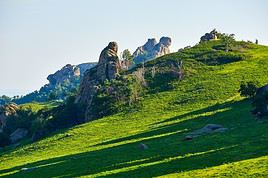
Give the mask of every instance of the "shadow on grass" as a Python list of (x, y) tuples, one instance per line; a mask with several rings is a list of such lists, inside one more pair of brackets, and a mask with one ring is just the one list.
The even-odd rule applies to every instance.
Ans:
[[(202, 109), (191, 112), (167, 119), (167, 120), (155, 123), (154, 125), (163, 124), (167, 123), (168, 122), (177, 121), (180, 123), (175, 123), (157, 127), (157, 128), (150, 131), (130, 136), (112, 140), (101, 143), (94, 146), (105, 145), (114, 144), (116, 143), (134, 139), (144, 138), (145, 141), (146, 139), (147, 138), (151, 138), (152, 136), (161, 134), (179, 131), (183, 133), (187, 132), (192, 129), (196, 129), (198, 128), (193, 128), (193, 125), (189, 125), (189, 122), (192, 122), (193, 120), (180, 121), (183, 119), (190, 116), (191, 116), (192, 120), (194, 116), (197, 115), (203, 114), (209, 112), (216, 112), (217, 110), (229, 108), (235, 103), (231, 101), (222, 104), (218, 104)], [(211, 118), (206, 116), (199, 116), (195, 118), (194, 119), (195, 125), (207, 123)], [(238, 104), (242, 102), (241, 100), (240, 102), (236, 102), (236, 104)]]
[[(100, 147), (99, 150), (54, 158), (18, 166), (8, 169), (0, 170), (0, 174), (11, 173), (2, 177), (73, 177), (89, 175), (94, 176), (98, 176), (125, 177), (129, 176), (136, 177), (150, 177), (168, 174), (176, 172), (193, 170), (220, 165), (227, 162), (233, 162), (268, 155), (267, 146), (268, 138), (263, 136), (266, 130), (258, 129), (254, 120), (248, 116), (249, 112), (240, 113), (249, 109), (243, 109), (250, 104), (246, 101), (232, 103), (226, 103), (190, 113), (189, 116), (225, 108), (231, 108), (207, 117), (201, 116), (190, 120), (186, 120), (170, 125), (157, 128), (154, 130), (132, 136), (106, 142), (95, 146)], [(245, 125), (241, 126), (236, 121), (230, 120), (227, 127), (235, 127), (224, 133), (213, 134), (197, 138), (191, 141), (182, 141), (185, 135), (182, 133), (185, 128), (191, 130), (199, 128), (206, 124), (209, 119), (213, 118), (213, 122), (219, 123), (223, 122), (223, 118), (236, 117), (238, 112), (241, 118), (246, 117)], [(150, 148), (143, 150), (138, 147), (142, 140)], [(20, 171), (24, 167), (29, 168), (36, 167), (36, 169), (25, 171)], [(172, 121), (184, 118), (180, 116), (175, 118), (171, 118)], [(256, 146), (256, 138), (258, 138), (258, 146)], [(247, 129), (249, 125), (252, 129)]]

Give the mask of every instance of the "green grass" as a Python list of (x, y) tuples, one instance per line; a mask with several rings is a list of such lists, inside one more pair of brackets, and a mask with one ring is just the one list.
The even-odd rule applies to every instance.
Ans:
[(37, 102), (33, 102), (19, 105), (20, 109), (26, 110), (24, 109), (27, 109), (28, 111), (28, 109), (32, 111), (33, 112), (38, 112), (39, 110), (46, 109), (50, 109), (59, 105), (62, 102), (52, 101), (50, 102), (42, 102), (44, 103)]
[[(268, 177), (268, 125), (267, 121), (256, 121), (250, 113), (251, 107), (250, 101), (240, 97), (238, 91), (241, 80), (258, 80), (262, 85), (268, 83), (268, 47), (252, 44), (242, 47), (238, 46), (234, 54), (244, 55), (243, 60), (221, 64), (208, 62), (209, 59), (218, 54), (213, 54), (221, 51), (213, 51), (212, 57), (205, 54), (218, 46), (220, 42), (210, 42), (187, 50), (182, 53), (176, 53), (168, 55), (148, 63), (147, 67), (158, 64), (164, 64), (170, 61), (184, 59), (186, 73), (188, 73), (183, 81), (173, 80), (167, 85), (163, 82), (167, 78), (161, 78), (155, 83), (151, 83), (151, 88), (138, 109), (120, 113), (55, 133), (47, 138), (35, 143), (23, 145), (15, 150), (7, 150), (0, 155), (0, 176), (7, 177), (98, 177), (104, 176), (111, 177), (155, 177), (159, 176), (168, 177), (211, 177), (215, 176), (224, 177)], [(220, 124), (228, 128), (228, 132), (207, 135), (188, 141), (184, 140), (185, 134), (202, 127), (209, 123)], [(146, 151), (139, 148), (140, 143), (145, 143), (149, 147)], [(32, 168), (37, 168), (29, 171), (19, 171), (23, 168)]]

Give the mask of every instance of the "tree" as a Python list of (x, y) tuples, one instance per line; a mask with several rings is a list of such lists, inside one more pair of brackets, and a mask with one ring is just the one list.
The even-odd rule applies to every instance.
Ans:
[(221, 36), (221, 38), (225, 47), (225, 51), (227, 52), (232, 48), (233, 44), (235, 41), (234, 34), (227, 34), (223, 33)]
[(127, 70), (133, 63), (133, 56), (132, 56), (130, 51), (127, 49), (125, 49), (122, 54), (122, 56), (123, 62)]
[(242, 81), (244, 82), (241, 82), (239, 91), (241, 96), (248, 97), (250, 98), (254, 97), (258, 88), (256, 82), (251, 81), (246, 83), (247, 82)]
[(9, 97), (5, 95), (1, 95), (3, 96), (0, 96), (0, 106), (2, 104), (3, 105), (7, 103), (11, 102), (12, 99)]
[(51, 102), (51, 100), (56, 100), (57, 99), (57, 95), (55, 91), (54, 91), (50, 93), (48, 98)]

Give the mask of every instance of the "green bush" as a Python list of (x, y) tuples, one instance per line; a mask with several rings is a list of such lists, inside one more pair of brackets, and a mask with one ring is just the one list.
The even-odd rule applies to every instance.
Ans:
[(247, 97), (251, 98), (254, 97), (258, 88), (256, 82), (251, 81), (249, 82), (243, 82), (245, 81), (241, 82), (239, 91), (241, 96)]
[(12, 115), (7, 118), (6, 127), (5, 125), (4, 132), (10, 134), (16, 130), (18, 128), (24, 128), (30, 131), (31, 131), (31, 127), (32, 123), (36, 118), (35, 112), (34, 114), (31, 110), (25, 109), (19, 109), (21, 110), (17, 110), (15, 115)]
[(143, 81), (138, 77), (134, 75), (130, 75), (122, 77), (124, 76), (119, 77), (115, 80), (108, 81), (107, 79), (104, 83), (104, 84), (98, 86), (98, 89), (96, 94), (94, 98), (93, 99), (92, 105), (88, 114), (93, 118), (98, 118), (109, 115), (116, 112), (122, 111), (123, 108), (126, 107), (135, 105), (141, 98), (142, 93), (143, 89)]

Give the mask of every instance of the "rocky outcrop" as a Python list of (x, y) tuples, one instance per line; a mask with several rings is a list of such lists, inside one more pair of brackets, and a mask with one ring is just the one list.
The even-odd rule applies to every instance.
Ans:
[(3, 129), (6, 125), (7, 118), (12, 115), (16, 114), (17, 109), (18, 111), (18, 107), (15, 103), (11, 103), (0, 107), (0, 134), (3, 130)]
[(185, 140), (190, 140), (196, 137), (213, 133), (219, 133), (227, 131), (228, 129), (223, 127), (222, 125), (214, 124), (208, 124), (202, 128), (189, 133), (186, 135)]
[(50, 74), (47, 78), (48, 82), (49, 80), (49, 85), (55, 85), (60, 84), (67, 80), (67, 79), (71, 81), (76, 79), (83, 75), (86, 70), (91, 68), (97, 64), (94, 63), (83, 63), (85, 64), (76, 65), (78, 66), (74, 65), (68, 64), (64, 66), (64, 67), (53, 74)]
[(134, 59), (133, 59), (135, 63), (136, 64), (150, 60), (170, 53), (170, 49), (169, 48), (171, 45), (171, 38), (167, 37), (162, 37), (159, 42), (158, 44), (156, 40), (156, 39), (153, 38), (148, 40), (143, 46), (138, 47), (134, 53), (133, 52)]
[(62, 68), (63, 69), (57, 71), (56, 73), (52, 74), (51, 74), (47, 77), (47, 81), (48, 79), (50, 85), (55, 85), (63, 82), (67, 79), (73, 80), (72, 79), (80, 76), (80, 69), (76, 66), (69, 64), (68, 64)]
[(121, 68), (119, 60), (117, 53), (118, 49), (118, 46), (116, 42), (110, 42), (108, 46), (102, 50), (102, 51), (100, 55), (98, 64), (94, 67), (89, 70), (87, 70), (82, 80), (80, 85), (78, 94), (76, 98), (76, 103), (87, 106), (86, 107), (85, 116), (85, 120), (88, 121), (88, 120), (92, 120), (92, 117), (89, 112), (92, 102), (93, 98), (96, 93), (98, 85), (103, 83), (106, 79), (109, 80), (115, 79), (119, 73), (120, 68)]
[(217, 40), (219, 38), (220, 34), (216, 29), (213, 29), (211, 32), (207, 33), (200, 38), (200, 42), (209, 41), (213, 40)]
[[(96, 66), (97, 63), (82, 63), (84, 64), (74, 65), (68, 64), (66, 65), (61, 69), (57, 71), (53, 74), (50, 74), (47, 78), (49, 82), (49, 83), (40, 88), (40, 90), (28, 94), (18, 99), (14, 100), (17, 104), (21, 104), (30, 102), (35, 101), (40, 102), (44, 102), (51, 99), (64, 100), (68, 94), (79, 86), (81, 78), (82, 78), (86, 70), (87, 70), (95, 66)], [(53, 98), (50, 97), (53, 96)]]

